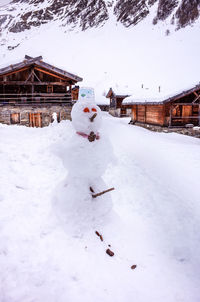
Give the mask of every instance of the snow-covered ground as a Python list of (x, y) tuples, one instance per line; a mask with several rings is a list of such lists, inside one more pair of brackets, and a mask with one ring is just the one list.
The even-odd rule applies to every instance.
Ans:
[[(128, 119), (119, 119), (104, 115), (104, 129), (110, 137), (117, 160), (105, 173), (104, 178), (109, 187), (113, 186), (117, 189), (112, 193), (113, 211), (110, 221), (98, 230), (105, 237), (102, 243), (95, 233), (96, 229), (92, 229), (77, 238), (73, 236), (58, 219), (54, 212), (53, 203), (56, 190), (67, 174), (62, 162), (63, 146), (67, 145), (73, 130), (70, 121), (64, 121), (57, 125), (41, 129), (34, 129), (22, 127), (0, 125), (0, 161), (1, 165), (0, 184), (0, 302), (7, 302), (67, 302), (92, 301), (107, 302), (115, 301), (194, 302), (200, 301), (200, 238), (199, 231), (200, 225), (199, 182), (200, 160), (200, 140), (176, 134), (156, 133), (128, 124)], [(105, 252), (109, 244), (116, 255), (111, 258)], [(138, 265), (135, 270), (130, 269), (133, 264)]]

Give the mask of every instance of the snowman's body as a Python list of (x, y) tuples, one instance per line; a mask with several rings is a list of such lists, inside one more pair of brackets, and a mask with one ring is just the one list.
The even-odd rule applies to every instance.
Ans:
[(108, 189), (103, 180), (102, 177), (109, 163), (112, 159), (112, 148), (109, 141), (100, 131), (102, 117), (101, 109), (93, 102), (79, 101), (73, 106), (71, 116), (72, 118), (72, 122), (75, 132), (71, 138), (69, 145), (66, 151), (64, 164), (68, 171), (68, 175), (64, 185), (64, 190), (62, 190), (62, 195), (60, 199), (62, 203), (63, 214), (65, 215), (65, 222), (70, 221), (70, 225), (76, 230), (82, 230), (86, 228), (96, 227), (104, 222), (112, 206), (110, 192), (93, 199), (93, 195)]

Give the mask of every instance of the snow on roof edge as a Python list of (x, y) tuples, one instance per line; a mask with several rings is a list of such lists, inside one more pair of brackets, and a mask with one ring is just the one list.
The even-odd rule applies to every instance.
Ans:
[(181, 97), (181, 96), (192, 92), (198, 89), (200, 89), (200, 83), (189, 89), (184, 90), (166, 95), (161, 96), (160, 98), (156, 97), (138, 97), (133, 95), (125, 98), (122, 103), (125, 104), (142, 104), (146, 103), (151, 104), (163, 104), (168, 102), (174, 99), (175, 98)]

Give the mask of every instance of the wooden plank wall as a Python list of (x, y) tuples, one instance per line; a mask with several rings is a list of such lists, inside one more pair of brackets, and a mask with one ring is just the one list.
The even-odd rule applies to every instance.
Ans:
[(135, 122), (137, 121), (137, 107), (138, 106), (134, 105), (132, 107), (132, 121)]
[(147, 106), (146, 107), (146, 121), (144, 122), (151, 124), (160, 125), (164, 125), (164, 109), (163, 105), (149, 105)]
[(137, 121), (137, 122), (163, 126), (164, 124), (165, 118), (164, 109), (164, 105), (133, 105), (132, 108), (132, 117), (133, 121)]
[(145, 107), (147, 106), (143, 105), (137, 105), (137, 121), (140, 122), (145, 123), (145, 113), (146, 109)]

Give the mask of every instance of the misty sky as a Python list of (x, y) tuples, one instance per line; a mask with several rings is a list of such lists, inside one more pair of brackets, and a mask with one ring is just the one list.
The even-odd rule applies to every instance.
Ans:
[(0, 0), (0, 6), (6, 4), (10, 2), (12, 0)]

